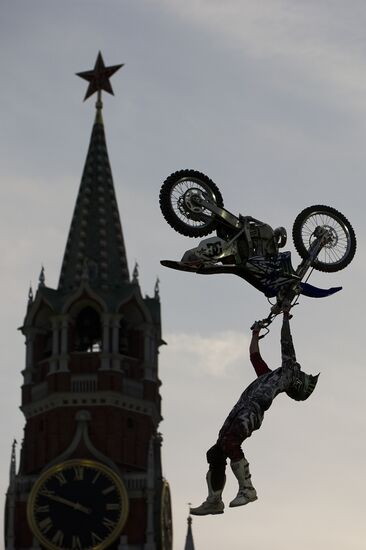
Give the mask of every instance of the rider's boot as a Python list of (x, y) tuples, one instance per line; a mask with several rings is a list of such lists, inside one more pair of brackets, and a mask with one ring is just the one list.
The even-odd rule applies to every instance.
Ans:
[(192, 272), (197, 272), (198, 269), (205, 265), (205, 260), (201, 257), (199, 257), (195, 252), (199, 249), (196, 247), (185, 252), (185, 253), (180, 261), (164, 260), (160, 262), (163, 266), (178, 270)]
[(211, 478), (212, 472), (210, 471), (206, 474), (206, 478), (208, 489), (208, 496), (206, 500), (199, 506), (194, 508), (190, 508), (190, 513), (193, 515), (198, 515), (202, 516), (207, 515), (222, 514), (224, 511), (224, 504), (222, 500), (222, 494), (225, 483), (226, 478), (224, 478), (224, 483), (222, 488), (218, 490), (213, 490), (211, 482)]
[(231, 468), (234, 474), (238, 481), (239, 485), (239, 490), (237, 496), (230, 502), (229, 507), (235, 507), (244, 505), (257, 499), (257, 495), (256, 491), (251, 482), (251, 476), (249, 468), (249, 464), (244, 457), (242, 459), (236, 462), (231, 462)]
[(288, 313), (293, 306), (292, 302), (295, 296), (296, 296), (296, 292), (291, 287), (278, 292), (276, 304), (273, 305), (271, 309), (271, 314), (277, 315), (283, 312), (287, 312)]
[(201, 260), (197, 261), (191, 261), (187, 262), (179, 261), (166, 260), (162, 260), (161, 262), (160, 260), (161, 266), (162, 265), (169, 268), (181, 271), (193, 272), (195, 273), (203, 266), (203, 262)]

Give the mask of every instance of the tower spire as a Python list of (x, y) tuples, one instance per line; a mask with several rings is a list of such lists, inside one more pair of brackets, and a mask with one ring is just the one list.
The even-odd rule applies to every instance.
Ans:
[(187, 532), (184, 550), (195, 550), (193, 538), (192, 529), (192, 517), (189, 515), (187, 519), (188, 526), (187, 528)]
[(129, 275), (125, 247), (108, 154), (102, 117), (101, 113), (102, 107), (101, 94), (103, 90), (114, 95), (109, 79), (123, 64), (105, 67), (100, 51), (93, 70), (76, 74), (87, 81), (89, 85), (84, 100), (97, 92), (96, 115), (75, 208), (70, 229), (60, 275), (59, 288), (66, 290), (78, 287), (82, 281), (87, 281), (90, 286), (97, 287), (106, 290), (112, 287), (118, 287), (129, 280)]

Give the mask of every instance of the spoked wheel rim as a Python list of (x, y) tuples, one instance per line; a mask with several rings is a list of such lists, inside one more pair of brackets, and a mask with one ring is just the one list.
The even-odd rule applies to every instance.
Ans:
[(198, 171), (190, 169), (185, 169), (173, 173), (165, 180), (161, 188), (159, 196), (159, 200), (161, 211), (165, 219), (178, 233), (191, 237), (201, 237), (210, 234), (217, 228), (218, 222), (216, 215), (206, 209), (196, 201), (194, 199), (198, 197), (205, 197), (219, 207), (223, 207), (223, 199), (219, 189), (215, 183), (206, 175)]
[(316, 231), (319, 227), (327, 230), (329, 234), (329, 240), (323, 247), (319, 253), (314, 263), (318, 263), (335, 266), (342, 263), (345, 258), (351, 253), (351, 239), (349, 229), (342, 219), (335, 215), (319, 210), (312, 213), (303, 223), (301, 230), (301, 237), (305, 246), (309, 249), (316, 238)]
[(186, 177), (179, 180), (171, 189), (170, 198), (171, 207), (176, 217), (184, 224), (192, 228), (203, 228), (210, 224), (214, 217), (211, 211), (200, 205), (194, 200), (197, 198), (209, 198), (215, 200), (215, 198), (210, 187), (201, 181), (197, 181), (193, 178)]

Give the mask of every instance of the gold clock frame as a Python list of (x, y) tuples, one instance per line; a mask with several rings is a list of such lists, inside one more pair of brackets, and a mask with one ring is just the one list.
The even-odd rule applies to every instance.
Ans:
[(88, 459), (71, 459), (51, 467), (42, 473), (32, 488), (27, 501), (27, 517), (28, 523), (33, 533), (42, 545), (49, 550), (67, 550), (52, 543), (44, 537), (38, 526), (34, 516), (34, 507), (38, 492), (47, 479), (67, 468), (75, 466), (82, 466), (88, 468), (92, 468), (100, 471), (110, 478), (117, 488), (120, 495), (123, 507), (121, 515), (117, 524), (113, 530), (103, 542), (93, 547), (93, 550), (104, 550), (115, 540), (122, 530), (126, 522), (129, 511), (129, 501), (127, 492), (123, 481), (114, 470), (102, 463)]

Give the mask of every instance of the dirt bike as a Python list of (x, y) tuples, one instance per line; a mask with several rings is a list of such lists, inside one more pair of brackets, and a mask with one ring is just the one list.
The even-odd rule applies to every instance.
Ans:
[(332, 207), (321, 205), (310, 206), (299, 213), (294, 222), (292, 232), (294, 245), (302, 260), (295, 270), (292, 265), (290, 252), (278, 252), (287, 243), (287, 234), (284, 227), (273, 228), (267, 224), (250, 216), (235, 215), (225, 209), (221, 192), (215, 183), (206, 175), (194, 170), (181, 170), (170, 175), (163, 184), (160, 191), (160, 205), (163, 216), (171, 227), (180, 234), (190, 237), (202, 237), (216, 231), (216, 236), (205, 239), (196, 247), (187, 251), (180, 261), (162, 260), (161, 265), (171, 268), (201, 274), (230, 273), (239, 276), (263, 293), (268, 299), (275, 298), (276, 302), (272, 307), (269, 316), (262, 321), (262, 326), (267, 326), (277, 314), (294, 304), (301, 294), (311, 297), (325, 297), (339, 291), (342, 287), (323, 289), (311, 285), (304, 281), (306, 275), (313, 269), (325, 272), (336, 272), (346, 267), (353, 259), (356, 249), (356, 239), (354, 230), (345, 216)]

